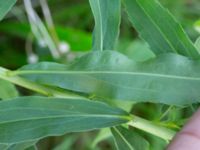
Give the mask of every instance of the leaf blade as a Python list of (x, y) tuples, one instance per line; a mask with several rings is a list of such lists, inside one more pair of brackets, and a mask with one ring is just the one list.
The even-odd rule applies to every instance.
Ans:
[(120, 20), (121, 12), (121, 4), (120, 0), (111, 1), (109, 0), (103, 0), (105, 1), (99, 0), (89, 0), (90, 4), (94, 17), (95, 21), (95, 25), (93, 35), (93, 50), (101, 50), (99, 51), (106, 50), (113, 50), (117, 40), (119, 33)]
[(0, 79), (0, 99), (6, 99), (16, 97), (19, 95), (17, 90), (14, 85), (6, 81)]
[(1, 0), (0, 3), (0, 22), (3, 18), (8, 12), (16, 2), (16, 0), (7, 0), (5, 1)]
[(195, 42), (195, 46), (200, 52), (200, 38), (199, 36)]
[(129, 19), (133, 25), (137, 30), (140, 34), (141, 37), (148, 42), (152, 50), (157, 54), (169, 52), (173, 52), (176, 53), (196, 59), (200, 58), (199, 57), (199, 53), (198, 52), (184, 31), (180, 24), (177, 23), (177, 22), (169, 12), (160, 5), (160, 3), (154, 0), (123, 0), (125, 6), (128, 14), (129, 15)]
[(11, 143), (20, 143), (28, 141), (32, 141), (40, 139), (48, 136), (52, 136), (61, 135), (68, 132), (76, 132), (92, 130), (102, 128), (108, 126), (113, 126), (116, 124), (120, 124), (129, 121), (129, 115), (125, 112), (120, 109), (114, 108), (102, 103), (85, 100), (76, 99), (76, 100), (55, 98), (35, 97), (20, 97), (22, 98), (17, 98), (11, 101), (4, 101), (0, 102), (0, 119), (1, 117), (0, 126), (1, 133), (0, 138), (0, 143), (6, 144)]
[(9, 145), (9, 147), (5, 150), (23, 150), (28, 148), (32, 146), (37, 142), (35, 141), (29, 141), (27, 142), (26, 142), (14, 144)]
[(118, 150), (148, 150), (149, 148), (149, 143), (143, 138), (135, 132), (132, 131), (120, 126), (116, 126), (118, 127), (112, 127), (111, 130), (115, 140), (116, 145)]
[(34, 65), (30, 65), (23, 68), (17, 73), (21, 74), (24, 77), (32, 81), (53, 86), (55, 86), (77, 92), (81, 92), (105, 99), (114, 100), (122, 100), (138, 102), (145, 102), (162, 103), (170, 105), (185, 105), (198, 102), (200, 95), (198, 90), (200, 85), (200, 73), (199, 69), (200, 64), (199, 61), (194, 61), (182, 56), (174, 54), (166, 54), (142, 63), (137, 63), (118, 53), (113, 51), (105, 51), (103, 52), (93, 52), (81, 58), (69, 66), (51, 63), (42, 63)]

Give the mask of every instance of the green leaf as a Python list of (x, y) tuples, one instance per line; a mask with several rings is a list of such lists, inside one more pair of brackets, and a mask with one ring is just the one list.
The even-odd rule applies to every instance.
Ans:
[(91, 145), (91, 148), (94, 149), (95, 149), (95, 148), (99, 142), (100, 142), (109, 138), (110, 137), (112, 137), (112, 132), (111, 134), (110, 128), (103, 128), (105, 129), (101, 129), (94, 139)]
[(7, 150), (23, 150), (31, 147), (37, 142), (35, 141), (31, 141), (29, 142), (30, 141), (26, 142), (20, 143), (10, 145)]
[(189, 58), (175, 54), (165, 54), (145, 62), (137, 63), (131, 60), (119, 53), (112, 51), (105, 51), (103, 52), (94, 52), (84, 56), (69, 66), (53, 63), (40, 63), (23, 67), (22, 69), (15, 73), (21, 75), (29, 80), (42, 84), (60, 87), (66, 89), (89, 94), (106, 99), (110, 99), (125, 100), (137, 102), (147, 102), (162, 103), (172, 105), (184, 105), (198, 102), (200, 95), (199, 88), (200, 90), (200, 62), (191, 60)]
[(200, 20), (199, 20), (195, 22), (194, 27), (197, 32), (200, 33)]
[(200, 37), (196, 40), (195, 45), (199, 52), (200, 52)]
[(140, 40), (135, 40), (131, 42), (130, 42), (127, 47), (124, 48), (119, 51), (124, 54), (131, 59), (135, 60), (133, 61), (141, 62), (151, 59), (155, 57), (155, 55), (150, 49), (148, 44)]
[(51, 150), (71, 150), (71, 148), (76, 141), (80, 139), (78, 138), (80, 138), (78, 134), (73, 135), (69, 134), (71, 135), (64, 137), (66, 138), (62, 138), (62, 142), (54, 148)]
[(18, 96), (18, 92), (13, 84), (10, 83), (6, 81), (0, 79), (0, 99), (6, 99), (16, 97)]
[(4, 144), (24, 142), (31, 141), (36, 141), (42, 138), (49, 136), (53, 136), (62, 135), (68, 132), (78, 132), (98, 129), (100, 128), (109, 127), (117, 125), (128, 122), (130, 119), (129, 114), (120, 109), (111, 107), (103, 103), (85, 100), (77, 99), (46, 98), (44, 97), (20, 97), (22, 98), (17, 98), (10, 101), (4, 101), (0, 102), (0, 133), (0, 143)]
[(117, 126), (119, 127), (115, 127), (111, 128), (112, 133), (114, 137), (116, 145), (118, 150), (149, 150), (149, 143), (143, 138), (138, 134), (132, 130), (129, 130), (123, 127)]
[(123, 0), (125, 6), (131, 22), (136, 29), (139, 33), (141, 37), (142, 38), (147, 41), (153, 51), (157, 54), (169, 52), (177, 53), (183, 55), (196, 59), (199, 58), (199, 54), (194, 46), (186, 34), (181, 26), (167, 10), (160, 5), (158, 1), (154, 0)]
[(4, 19), (3, 18), (8, 12), (16, 2), (16, 0), (0, 0), (0, 20)]
[(113, 50), (117, 40), (118, 39), (120, 22), (121, 18), (121, 4), (120, 0), (89, 0), (90, 4), (94, 16), (95, 22), (95, 24), (93, 36), (93, 50), (101, 50), (99, 51), (106, 50)]
[(35, 145), (32, 146), (25, 149), (26, 150), (38, 150), (37, 146)]
[(35, 141), (27, 141), (29, 142), (25, 142), (14, 144), (0, 144), (0, 149), (3, 150), (23, 150), (30, 147), (36, 143)]

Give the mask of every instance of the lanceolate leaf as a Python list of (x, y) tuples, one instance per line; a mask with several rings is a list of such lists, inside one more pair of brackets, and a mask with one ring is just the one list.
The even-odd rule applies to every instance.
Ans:
[(149, 150), (149, 143), (143, 138), (135, 132), (131, 130), (129, 130), (123, 127), (119, 126), (117, 127), (115, 127), (111, 128), (112, 133), (114, 137), (116, 145), (118, 150)]
[(121, 17), (121, 4), (120, 0), (89, 0), (92, 11), (94, 16), (95, 22), (95, 24), (93, 36), (93, 50), (101, 50), (99, 51), (106, 50), (112, 50), (114, 47), (118, 38), (120, 21)]
[(4, 19), (3, 18), (6, 14), (16, 2), (16, 0), (0, 0), (0, 20)]
[(120, 109), (111, 107), (107, 105), (102, 103), (78, 99), (76, 100), (54, 98), (36, 97), (20, 97), (22, 98), (17, 98), (11, 101), (4, 101), (0, 102), (0, 132), (1, 130), (0, 139), (0, 143), (4, 144), (15, 143), (37, 140), (49, 136), (53, 136), (60, 135), (64, 134), (68, 132), (77, 132), (91, 130), (118, 125), (127, 122), (130, 118), (128, 114)]
[(10, 83), (6, 81), (0, 79), (0, 99), (6, 99), (16, 97), (18, 96), (18, 92), (13, 84)]
[(151, 47), (152, 50), (157, 54), (168, 52), (172, 52), (180, 54), (187, 56), (191, 58), (200, 58), (199, 54), (192, 43), (183, 30), (180, 24), (177, 23), (177, 22), (169, 12), (164, 8), (155, 0), (123, 0), (125, 6), (131, 22), (138, 32), (139, 32), (141, 37), (148, 42)]
[(194, 103), (199, 101), (200, 93), (199, 91), (200, 87), (200, 61), (193, 61), (185, 57), (175, 54), (166, 54), (142, 63), (137, 63), (130, 60), (122, 54), (112, 51), (105, 51), (103, 52), (93, 52), (81, 58), (72, 65), (68, 66), (52, 63), (41, 63), (33, 65), (29, 65), (23, 68), (17, 73), (28, 79), (38, 83), (45, 84), (84, 93), (96, 95), (97, 97), (121, 100), (125, 100), (139, 102), (146, 102), (163, 103), (173, 105), (182, 105)]

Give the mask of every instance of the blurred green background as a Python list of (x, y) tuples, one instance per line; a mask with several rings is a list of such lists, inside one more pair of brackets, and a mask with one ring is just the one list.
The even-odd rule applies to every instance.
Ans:
[[(17, 68), (29, 62), (27, 57), (28, 57), (30, 49), (32, 49), (33, 53), (39, 56), (40, 61), (45, 61), (50, 60), (55, 61), (50, 54), (48, 48), (45, 43), (35, 38), (30, 27), (30, 22), (27, 16), (26, 10), (22, 0), (18, 0), (17, 4), (0, 24), (0, 65), (6, 67), (13, 69)], [(67, 53), (68, 57), (66, 58), (66, 54), (63, 54), (63, 59), (64, 63), (66, 59), (74, 59), (74, 57), (79, 56), (84, 52), (90, 50), (92, 45), (91, 36), (94, 24), (93, 17), (90, 8), (88, 0), (48, 0), (47, 2), (54, 22), (54, 26), (57, 33), (56, 37), (58, 37), (59, 42), (66, 43), (70, 47), (70, 51)], [(198, 32), (194, 30), (194, 24), (200, 17), (200, 0), (159, 0), (163, 5), (169, 9), (169, 10), (183, 26), (186, 31), (190, 37), (194, 41), (198, 36)], [(131, 58), (131, 53), (140, 53), (137, 55), (141, 55), (140, 52), (134, 52), (135, 49), (139, 49), (143, 48), (140, 40), (138, 40), (138, 36), (136, 32), (129, 22), (125, 13), (122, 11), (122, 20), (121, 27), (120, 40), (118, 45), (116, 49), (130, 56)], [(44, 16), (42, 12), (41, 4), (39, 0), (32, 0), (32, 6), (39, 17), (43, 20), (43, 24), (45, 24), (45, 20)], [(39, 22), (36, 26), (38, 26)], [(55, 60), (60, 61), (62, 60)]]
[[(0, 22), (0, 66), (1, 66), (11, 69), (16, 69), (28, 63), (35, 63), (39, 61), (54, 61), (62, 63), (69, 63), (90, 50), (92, 45), (92, 33), (94, 22), (88, 0), (33, 0), (31, 1), (27, 0), (27, 4), (24, 6), (24, 1), (18, 0), (17, 4), (12, 9), (2, 22)], [(96, 131), (84, 133), (71, 133), (61, 137), (51, 137), (41, 141), (37, 145), (38, 149), (45, 150), (87, 150), (91, 149), (104, 150), (115, 150), (113, 139), (110, 137), (109, 130), (103, 130), (102, 132)], [(149, 49), (148, 45), (139, 38), (137, 33), (128, 20), (127, 16), (124, 12), (122, 7), (122, 18), (120, 36), (116, 50), (126, 55), (130, 58), (136, 61), (143, 61), (155, 56)], [(182, 125), (187, 117), (191, 115), (195, 111), (197, 106), (193, 106), (186, 108), (167, 107), (163, 105), (145, 104), (137, 104), (132, 107), (133, 113), (151, 120), (164, 120), (166, 126), (177, 129), (173, 122)], [(194, 24), (200, 19), (200, 0), (159, 0), (176, 18), (181, 24), (193, 42), (200, 36), (200, 34)], [(141, 133), (148, 139), (149, 139), (152, 145), (151, 150), (159, 150), (164, 149), (166, 142), (145, 133)], [(27, 91), (18, 87), (22, 95), (30, 94)], [(44, 14), (43, 11), (48, 12), (49, 9), (50, 13)], [(167, 115), (163, 116), (164, 111)], [(32, 3), (29, 5), (28, 1)]]

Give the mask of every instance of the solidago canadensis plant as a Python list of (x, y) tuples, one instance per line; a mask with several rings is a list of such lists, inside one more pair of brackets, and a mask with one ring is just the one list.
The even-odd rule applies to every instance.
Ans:
[[(49, 136), (59, 136), (73, 132), (81, 132), (102, 129), (102, 131), (109, 128), (109, 134), (113, 136), (117, 150), (148, 150), (151, 146), (144, 136), (148, 133), (158, 137), (169, 143), (179, 128), (177, 124), (166, 124), (160, 120), (152, 121), (135, 115), (131, 109), (133, 104), (136, 105), (144, 102), (169, 105), (169, 107), (185, 107), (193, 104), (198, 103), (200, 95), (200, 56), (197, 48), (190, 40), (179, 23), (175, 19), (172, 15), (155, 0), (89, 0), (95, 23), (93, 35), (93, 50), (68, 65), (61, 64), (50, 62), (41, 62), (24, 66), (18, 69), (13, 71), (0, 67), (0, 91), (8, 90), (15, 91), (13, 84), (26, 88), (35, 92), (42, 96), (28, 96), (26, 97), (18, 96), (17, 92), (12, 92), (6, 95), (2, 92), (0, 92), (0, 97), (2, 100), (0, 103), (0, 149), (11, 150), (23, 150), (34, 146), (39, 140)], [(115, 50), (120, 28), (121, 12), (121, 8), (125, 9), (131, 23), (139, 34), (140, 38), (147, 42), (151, 50), (153, 55), (150, 59), (140, 62), (132, 60)], [(0, 18), (1, 20), (16, 2), (16, 0), (0, 0)]]

